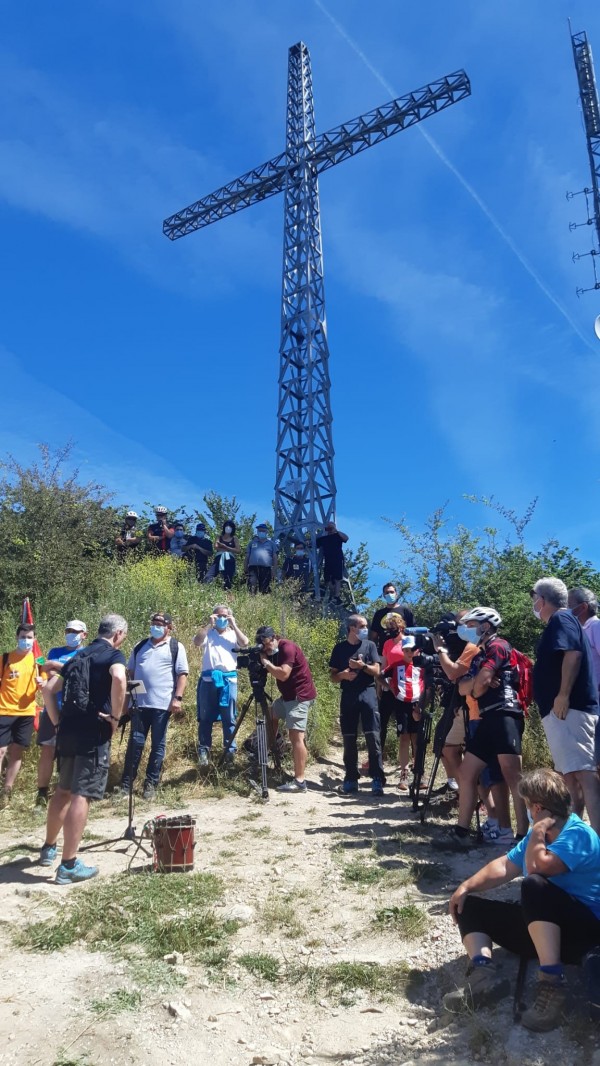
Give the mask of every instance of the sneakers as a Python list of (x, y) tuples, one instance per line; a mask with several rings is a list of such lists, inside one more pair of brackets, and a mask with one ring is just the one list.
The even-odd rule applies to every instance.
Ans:
[(405, 768), (401, 770), (400, 775), (398, 786), (399, 791), (404, 792), (409, 792), (409, 783), (408, 770)]
[(497, 827), (488, 830), (484, 837), (485, 844), (509, 848), (513, 847), (515, 840), (513, 832), (511, 828), (503, 828)]
[(457, 780), (454, 778), (447, 778), (447, 790), (456, 794), (459, 790), (459, 786)]
[(40, 853), (38, 865), (43, 866), (52, 866), (57, 856), (57, 845), (45, 844), (40, 851)]
[(87, 881), (96, 876), (99, 872), (97, 867), (87, 866), (79, 859), (77, 859), (73, 868), (69, 869), (62, 862), (59, 866), (55, 878), (55, 883), (59, 885), (65, 885)]
[(143, 800), (151, 800), (155, 797), (156, 791), (156, 786), (150, 782), (146, 782), (144, 786), (143, 793)]
[(48, 794), (47, 789), (43, 790), (39, 789), (37, 794), (35, 802), (35, 807), (40, 808), (46, 808), (48, 805)]
[(358, 782), (345, 780), (338, 788), (338, 792), (343, 795), (348, 795), (358, 793)]
[(384, 792), (383, 783), (380, 779), (374, 778), (372, 782), (371, 792), (373, 796), (381, 797), (384, 796)]
[(545, 1032), (554, 1029), (562, 1023), (566, 997), (565, 981), (564, 976), (546, 974), (539, 970), (534, 1001), (531, 1007), (524, 1011), (521, 1017), (521, 1022), (524, 1027), (535, 1032)]
[(236, 752), (234, 750), (228, 749), (224, 754), (224, 761), (226, 765), (233, 765), (235, 760), (235, 756)]
[(209, 761), (208, 752), (204, 749), (200, 749), (198, 753), (198, 761), (200, 767), (208, 767)]
[(498, 971), (494, 963), (490, 962), (486, 965), (477, 965), (469, 964), (467, 971), (464, 987), (449, 993), (443, 997), (444, 1008), (451, 1013), (459, 1013), (471, 1011), (494, 1005), (510, 994), (511, 988), (510, 981)]
[(307, 793), (307, 786), (306, 781), (299, 782), (296, 778), (294, 778), (276, 787), (276, 791), (282, 793)]

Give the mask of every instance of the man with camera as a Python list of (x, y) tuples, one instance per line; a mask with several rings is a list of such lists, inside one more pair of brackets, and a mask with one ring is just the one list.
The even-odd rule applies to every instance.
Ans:
[(122, 560), (131, 554), (132, 550), (138, 547), (142, 538), (136, 527), (137, 523), (139, 517), (135, 511), (129, 510), (125, 517), (124, 524), (121, 529), (115, 540), (118, 558)]
[(272, 713), (274, 720), (284, 719), (289, 733), (294, 767), (294, 778), (277, 787), (277, 791), (285, 793), (306, 793), (305, 772), (307, 753), (305, 738), (309, 713), (317, 694), (309, 665), (301, 648), (291, 641), (276, 635), (274, 629), (268, 626), (261, 626), (256, 633), (256, 644), (262, 647), (261, 663), (269, 675), (274, 678), (281, 695), (273, 704)]
[[(57, 840), (62, 827), (63, 831), (63, 854), (55, 877), (56, 884), (65, 885), (86, 881), (98, 874), (98, 868), (86, 865), (76, 856), (88, 817), (90, 801), (103, 799), (108, 778), (111, 740), (122, 716), (126, 698), (126, 678), (125, 659), (120, 648), (127, 635), (127, 621), (117, 614), (108, 614), (101, 619), (96, 639), (88, 646), (82, 649), (62, 667), (62, 674), (57, 674), (47, 683), (44, 694), (46, 708), (53, 724), (58, 726), (57, 745), (59, 760), (59, 775), (58, 784), (48, 808), (45, 842), (41, 850), (39, 865), (52, 866), (57, 856)], [(60, 719), (57, 697), (62, 690), (63, 697)]]
[(169, 526), (167, 520), (167, 508), (161, 505), (155, 507), (155, 513), (156, 521), (148, 526), (147, 535), (151, 548), (156, 552), (165, 553), (169, 552), (171, 539), (174, 533), (174, 528)]
[(357, 793), (359, 776), (357, 737), (359, 725), (362, 725), (369, 756), (369, 771), (372, 778), (372, 795), (382, 797), (385, 778), (383, 770), (380, 731), (380, 723), (375, 682), (380, 673), (380, 660), (375, 644), (367, 638), (369, 633), (366, 617), (354, 614), (349, 616), (347, 623), (348, 631), (347, 639), (339, 643), (333, 648), (329, 663), (331, 681), (341, 686), (340, 713), (340, 726), (343, 738), (345, 775), (340, 792), (345, 795)]
[(202, 666), (197, 690), (198, 756), (200, 768), (209, 765), (209, 755), (212, 745), (212, 731), (214, 723), (221, 717), (227, 761), (232, 761), (236, 750), (236, 744), (231, 742), (235, 729), (237, 702), (237, 652), (249, 645), (248, 637), (240, 630), (229, 607), (223, 604), (219, 604), (214, 607), (208, 623), (200, 628), (193, 640), (193, 644), (202, 651)]
[(132, 705), (130, 731), (121, 786), (122, 792), (128, 792), (136, 777), (148, 734), (151, 736), (151, 747), (147, 765), (142, 798), (149, 800), (154, 797), (158, 785), (166, 751), (166, 735), (171, 716), (181, 716), (183, 698), (189, 673), (188, 661), (184, 645), (172, 635), (173, 624), (171, 614), (156, 611), (151, 617), (149, 637), (136, 644), (129, 658), (128, 669), (130, 680), (143, 682), (145, 692), (137, 695)]

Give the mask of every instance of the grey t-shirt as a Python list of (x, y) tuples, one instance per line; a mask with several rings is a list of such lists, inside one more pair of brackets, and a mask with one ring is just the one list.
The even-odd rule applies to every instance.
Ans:
[[(143, 644), (134, 659), (133, 651), (129, 659), (128, 668), (132, 677), (143, 682), (147, 692), (137, 696), (137, 703), (140, 708), (168, 709), (175, 689), (175, 683), (173, 675), (173, 664), (169, 636), (159, 644), (153, 645), (149, 639)], [(175, 675), (189, 674), (189, 669), (186, 651), (184, 645), (178, 641), (178, 649), (175, 664)]]
[(257, 566), (272, 567), (277, 554), (275, 542), (271, 539), (261, 540), (257, 537), (253, 537), (248, 546), (246, 556), (247, 565), (252, 566)]

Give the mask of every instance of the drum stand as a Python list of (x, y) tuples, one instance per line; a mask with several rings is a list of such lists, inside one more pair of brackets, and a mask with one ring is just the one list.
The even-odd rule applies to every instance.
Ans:
[[(129, 752), (128, 824), (121, 836), (106, 840), (93, 842), (79, 849), (81, 851), (91, 851), (111, 846), (124, 841), (128, 842), (126, 850), (134, 842), (137, 846), (137, 850), (141, 850), (147, 857), (152, 857), (152, 852), (145, 849), (142, 843), (142, 837), (136, 834), (136, 829), (133, 823), (134, 809), (132, 764), (133, 758), (133, 744), (128, 744)], [(127, 684), (131, 703), (129, 721), (130, 735), (132, 731), (132, 719), (131, 715), (137, 712), (137, 692), (141, 690), (142, 683), (133, 681)], [(122, 725), (121, 744), (123, 741), (127, 721)]]

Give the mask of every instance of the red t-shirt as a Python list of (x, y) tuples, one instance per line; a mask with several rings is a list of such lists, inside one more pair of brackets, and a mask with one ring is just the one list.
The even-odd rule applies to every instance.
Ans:
[(283, 681), (277, 680), (277, 686), (284, 700), (295, 700), (302, 701), (315, 700), (317, 693), (308, 662), (301, 648), (288, 639), (278, 638), (278, 652), (274, 659), (275, 666), (291, 665), (291, 673), (287, 680)]
[(382, 654), (386, 661), (386, 667), (392, 667), (390, 678), (390, 689), (398, 700), (402, 702), (413, 703), (417, 702), (425, 690), (425, 670), (406, 661), (402, 649), (401, 642), (395, 643), (394, 639), (390, 639), (383, 645)]

